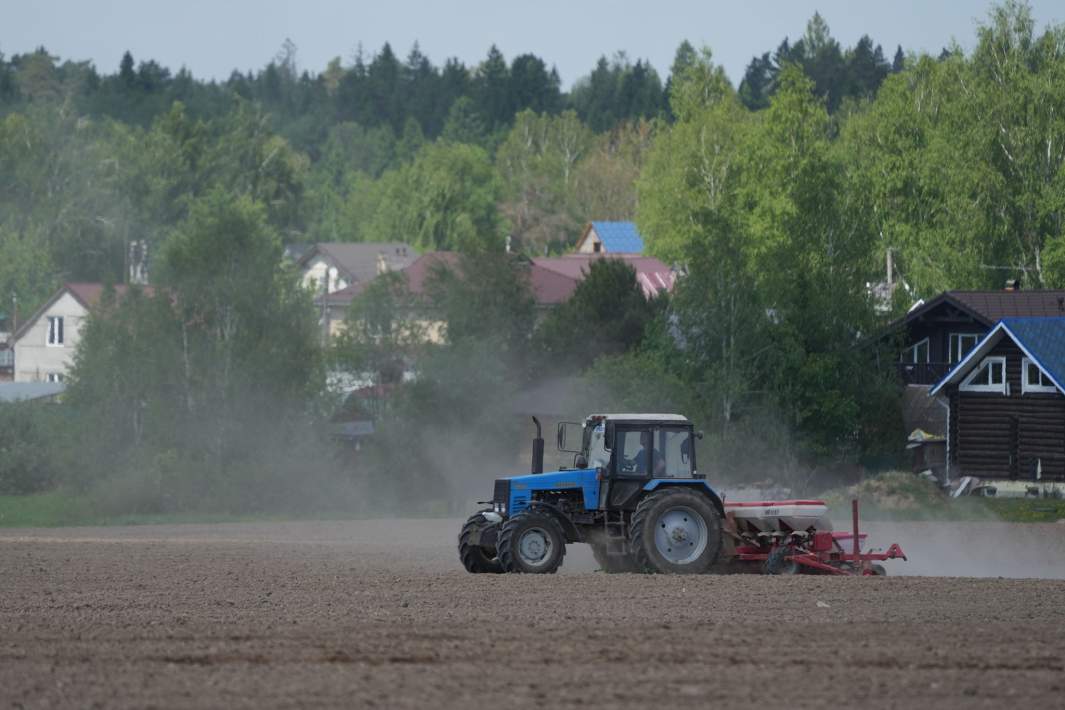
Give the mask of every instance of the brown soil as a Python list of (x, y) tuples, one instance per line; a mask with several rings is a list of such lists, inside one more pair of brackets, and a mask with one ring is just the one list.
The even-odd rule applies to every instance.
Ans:
[[(760, 707), (1044, 707), (1058, 705), (1065, 689), (1065, 581), (915, 577), (857, 578), (730, 576), (679, 577), (596, 574), (589, 550), (572, 545), (562, 574), (549, 576), (469, 575), (460, 569), (452, 546), (459, 521), (348, 522), (1, 531), (0, 536), (0, 707), (301, 707), (498, 708), (600, 706), (613, 708), (737, 706)], [(1043, 531), (1065, 549), (1065, 525)]]

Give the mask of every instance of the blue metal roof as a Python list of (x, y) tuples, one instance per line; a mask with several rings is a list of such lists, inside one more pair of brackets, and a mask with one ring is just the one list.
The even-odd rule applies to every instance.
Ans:
[(643, 239), (633, 222), (593, 221), (592, 226), (598, 236), (602, 241), (605, 253), (623, 253), (642, 254), (644, 246)]
[(929, 395), (936, 395), (944, 385), (961, 380), (1003, 337), (1010, 337), (1023, 352), (1052, 380), (1059, 390), (1065, 393), (1065, 317), (1013, 317), (1001, 319), (996, 325), (973, 349), (967, 356), (930, 390)]
[(1065, 317), (1018, 317), (1002, 319), (1000, 322), (1021, 348), (1064, 393), (1065, 377)]

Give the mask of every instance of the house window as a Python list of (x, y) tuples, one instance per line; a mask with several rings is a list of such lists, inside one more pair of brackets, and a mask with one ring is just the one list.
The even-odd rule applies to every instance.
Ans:
[(47, 345), (52, 346), (62, 346), (64, 343), (64, 318), (61, 316), (52, 316), (48, 318), (48, 326)]
[(906, 349), (901, 356), (902, 363), (926, 363), (930, 362), (929, 340), (927, 337)]
[(52, 383), (63, 383), (63, 373), (53, 373), (47, 373), (47, 382)]
[(949, 335), (949, 363), (958, 363), (975, 347), (979, 339), (979, 335), (975, 334), (955, 333)]
[(961, 391), (985, 392), (1007, 394), (1007, 387), (1005, 373), (1006, 357), (988, 357), (983, 360), (978, 367), (963, 380), (960, 386)]
[(1037, 392), (1056, 392), (1056, 387), (1052, 381), (1040, 368), (1035, 362), (1026, 357), (1022, 359), (1022, 393)]

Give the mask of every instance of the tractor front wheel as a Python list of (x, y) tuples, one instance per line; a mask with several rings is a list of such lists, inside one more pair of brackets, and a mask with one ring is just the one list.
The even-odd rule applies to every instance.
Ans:
[(460, 534), (458, 549), (461, 562), (467, 571), (471, 573), (499, 573), (503, 570), (493, 549), (484, 547), (479, 543), (482, 533), (498, 523), (492, 522), (486, 519), (482, 513), (489, 511), (481, 511), (470, 517), (464, 525)]
[(535, 511), (528, 511), (517, 514), (504, 522), (500, 531), (497, 547), (501, 566), (504, 572), (543, 574), (554, 573), (561, 566), (565, 552), (566, 539), (562, 529), (557, 520), (549, 514)]
[(668, 488), (651, 493), (638, 503), (630, 524), (630, 545), (638, 568), (648, 572), (683, 574), (704, 574), (716, 561), (722, 545), (722, 522), (720, 513), (712, 501), (701, 493), (679, 488)]

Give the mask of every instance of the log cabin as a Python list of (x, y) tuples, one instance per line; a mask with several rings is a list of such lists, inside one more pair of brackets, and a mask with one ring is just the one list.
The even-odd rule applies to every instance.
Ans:
[(1065, 317), (1020, 317), (1001, 319), (928, 394), (946, 404), (947, 414), (947, 478), (970, 476), (982, 479), (1005, 479), (1017, 481), (1065, 482)]

